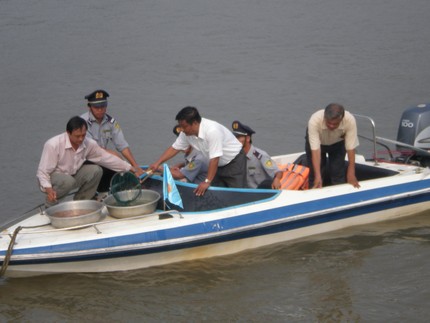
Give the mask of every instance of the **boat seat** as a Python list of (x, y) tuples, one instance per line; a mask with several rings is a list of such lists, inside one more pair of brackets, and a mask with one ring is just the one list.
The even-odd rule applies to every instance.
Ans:
[[(355, 169), (356, 171), (356, 176), (359, 181), (374, 179), (392, 176), (398, 174), (398, 172), (391, 170), (380, 168), (375, 166), (367, 165), (356, 163)], [(306, 154), (302, 154), (295, 160), (293, 164), (303, 165), (308, 167), (307, 162)], [(348, 161), (345, 161), (345, 167), (348, 167)]]
[(356, 164), (355, 168), (356, 172), (356, 176), (359, 182), (360, 181), (374, 179), (392, 176), (398, 174), (398, 172), (397, 171), (385, 169), (374, 166), (360, 164)]
[[(279, 193), (274, 190), (258, 190), (256, 189), (251, 192), (245, 189), (224, 189), (220, 187), (215, 187), (212, 189), (207, 190), (204, 196), (196, 196), (194, 192), (197, 185), (193, 184), (176, 182), (176, 186), (181, 196), (184, 208), (180, 211), (188, 212), (205, 211), (216, 210), (221, 208), (234, 207), (239, 205), (250, 204), (265, 200), (269, 200), (275, 197)], [(158, 201), (157, 209), (163, 209), (163, 185), (162, 178), (158, 178), (154, 176), (148, 179), (142, 186), (142, 188), (154, 190), (159, 193), (162, 198)], [(171, 209), (178, 209), (178, 207), (166, 202)]]

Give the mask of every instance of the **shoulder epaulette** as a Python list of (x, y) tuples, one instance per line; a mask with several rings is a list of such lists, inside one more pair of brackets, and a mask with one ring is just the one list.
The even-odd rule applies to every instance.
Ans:
[(115, 124), (115, 118), (107, 114), (106, 113), (107, 121), (113, 124), (114, 122)]
[(257, 159), (261, 159), (262, 155), (261, 153), (256, 150), (255, 151), (254, 149), (253, 154)]

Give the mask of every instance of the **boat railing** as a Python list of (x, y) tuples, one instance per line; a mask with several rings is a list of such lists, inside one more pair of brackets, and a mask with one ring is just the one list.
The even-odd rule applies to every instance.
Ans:
[(372, 129), (372, 137), (371, 139), (361, 136), (362, 137), (366, 139), (370, 140), (373, 142), (373, 146), (374, 164), (377, 165), (378, 165), (377, 151), (376, 145), (377, 146), (376, 127), (376, 125), (373, 119), (367, 116), (356, 114), (352, 114), (356, 117), (359, 118), (364, 119), (370, 122)]
[[(415, 155), (423, 157), (426, 162), (423, 165), (422, 161), (416, 161), (417, 165), (429, 167), (430, 162), (428, 161), (430, 157), (430, 151), (405, 143), (399, 141), (386, 138), (378, 136), (376, 136), (376, 128), (375, 123), (373, 119), (367, 116), (357, 114), (353, 114), (355, 117), (364, 119), (370, 122), (372, 129), (372, 139), (359, 134), (359, 137), (371, 141), (373, 144), (373, 158), (375, 165), (379, 165), (377, 160), (381, 160), (385, 158), (378, 158), (376, 146), (379, 145), (385, 148), (389, 154), (390, 160), (402, 163), (403, 162), (394, 157), (393, 153), (399, 152), (397, 150), (391, 150), (387, 144), (394, 145), (408, 149), (410, 155)], [(401, 151), (402, 155), (409, 155), (405, 151)]]

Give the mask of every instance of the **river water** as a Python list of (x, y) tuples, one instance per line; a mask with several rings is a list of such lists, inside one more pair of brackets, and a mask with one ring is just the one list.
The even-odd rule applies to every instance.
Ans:
[[(67, 120), (86, 111), (84, 96), (100, 87), (110, 92), (108, 112), (118, 119), (137, 159), (142, 164), (152, 163), (174, 139), (172, 130), (176, 113), (187, 104), (197, 106), (202, 115), (229, 126), (236, 118), (255, 129), (254, 144), (273, 155), (303, 150), (306, 123), (311, 113), (333, 101), (341, 103), (352, 112), (372, 117), (377, 123), (377, 135), (395, 139), (402, 110), (415, 104), (429, 102), (430, 46), (428, 39), (430, 2), (426, 0), (301, 0), (216, 0), (104, 0), (0, 0), (0, 65), (1, 105), (0, 128), (1, 223), (21, 215), (44, 201), (38, 189), (35, 175), (44, 141), (64, 131)], [(58, 275), (32, 278), (0, 280), (0, 321), (19, 322), (122, 322), (199, 321), (218, 322), (310, 322), (347, 321), (370, 322), (406, 321), (425, 322), (429, 314), (430, 280), (430, 221), (428, 212), (407, 219), (346, 230), (292, 243), (285, 243), (236, 255), (123, 273), (88, 275)]]

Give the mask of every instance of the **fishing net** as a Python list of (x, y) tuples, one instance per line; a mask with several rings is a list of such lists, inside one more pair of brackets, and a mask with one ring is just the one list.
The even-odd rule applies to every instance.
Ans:
[(141, 194), (142, 189), (141, 188), (141, 183), (139, 179), (133, 173), (129, 172), (121, 172), (114, 175), (111, 180), (111, 192), (118, 204), (124, 206), (128, 205), (137, 199)]

